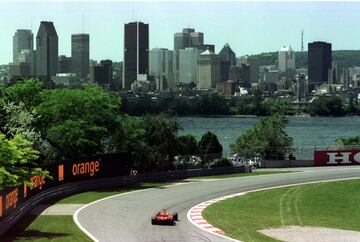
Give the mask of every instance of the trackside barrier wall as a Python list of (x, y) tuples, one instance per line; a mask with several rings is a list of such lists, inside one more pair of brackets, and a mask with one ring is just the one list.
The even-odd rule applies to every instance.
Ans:
[(262, 161), (262, 167), (267, 168), (278, 168), (295, 167), (309, 167), (314, 166), (314, 161), (312, 160), (264, 160), (266, 161)]
[(61, 193), (63, 187), (68, 187), (68, 184), (79, 181), (89, 180), (109, 177), (129, 175), (131, 160), (130, 153), (120, 153), (118, 154), (112, 154), (90, 157), (79, 160), (71, 160), (56, 162), (43, 168), (48, 171), (50, 177), (38, 176), (34, 176), (30, 178), (30, 184), (24, 184), (13, 187), (8, 187), (0, 191), (0, 232), (4, 232), (2, 228), (8, 228), (6, 224), (13, 224), (13, 221), (17, 221), (19, 217), (23, 216), (22, 210), (30, 205), (23, 206), (23, 204), (36, 204), (35, 196), (41, 200), (46, 199), (46, 194), (51, 193), (54, 189), (56, 194)]
[[(54, 178), (49, 183), (47, 178), (41, 188), (39, 187), (33, 188), (33, 192), (29, 194), (29, 187), (24, 190), (23, 186), (9, 189), (2, 191), (1, 200), (4, 208), (4, 202), (7, 203), (6, 212), (2, 211), (0, 225), (0, 236), (4, 233), (20, 219), (33, 208), (47, 200), (72, 194), (91, 190), (115, 187), (134, 184), (141, 182), (162, 182), (198, 176), (228, 174), (240, 172), (245, 172), (245, 167), (227, 167), (212, 169), (201, 169), (165, 172), (149, 174), (143, 174), (135, 176), (128, 176), (129, 172), (129, 165), (119, 170), (119, 176), (114, 177), (102, 178), (107, 176), (103, 172), (103, 176), (93, 174), (93, 176), (88, 175), (84, 177), (84, 181), (79, 181), (79, 177), (66, 179), (72, 175), (66, 171), (66, 167), (71, 168), (76, 164), (87, 162), (88, 160), (70, 163), (65, 167), (62, 174), (60, 166), (66, 164), (62, 163), (56, 164), (55, 174), (50, 174)], [(106, 161), (113, 165), (117, 158), (130, 159), (129, 154), (119, 154), (108, 157), (102, 156), (96, 158), (101, 158), (100, 167), (107, 167), (104, 162)], [(121, 164), (129, 164), (127, 160), (116, 160)], [(54, 180), (61, 178), (61, 174), (65, 175), (59, 183)], [(23, 194), (27, 194), (26, 198), (22, 200)], [(111, 176), (114, 174), (112, 170), (108, 175)], [(7, 196), (7, 202), (3, 196)], [(78, 173), (75, 169), (73, 173)], [(53, 185), (51, 188), (49, 184)], [(72, 166), (68, 165), (73, 164)]]

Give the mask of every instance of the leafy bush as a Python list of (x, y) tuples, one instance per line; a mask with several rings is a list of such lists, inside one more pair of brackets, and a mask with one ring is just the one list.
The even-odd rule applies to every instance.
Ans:
[(213, 160), (210, 164), (209, 166), (212, 168), (223, 167), (232, 166), (232, 164), (231, 160), (230, 160), (226, 158), (221, 158), (219, 159)]

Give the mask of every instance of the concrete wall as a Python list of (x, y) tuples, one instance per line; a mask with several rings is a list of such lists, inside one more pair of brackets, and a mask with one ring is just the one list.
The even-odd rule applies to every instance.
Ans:
[(278, 168), (295, 167), (310, 167), (314, 166), (314, 161), (312, 160), (267, 160), (262, 162), (262, 167), (267, 168)]

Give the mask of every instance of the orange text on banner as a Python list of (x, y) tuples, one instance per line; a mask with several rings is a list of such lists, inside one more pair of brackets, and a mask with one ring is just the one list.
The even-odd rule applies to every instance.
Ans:
[(81, 175), (86, 174), (90, 174), (88, 175), (92, 176), (97, 172), (99, 172), (100, 168), (100, 162), (98, 161), (93, 161), (89, 162), (83, 162), (75, 164), (72, 167), (72, 172), (73, 176)]

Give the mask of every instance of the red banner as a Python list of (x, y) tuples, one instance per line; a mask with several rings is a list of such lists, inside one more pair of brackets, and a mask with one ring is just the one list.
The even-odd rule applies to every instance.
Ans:
[(359, 165), (360, 163), (360, 150), (326, 150), (324, 151), (314, 151), (314, 162), (315, 166), (327, 166), (346, 165)]

